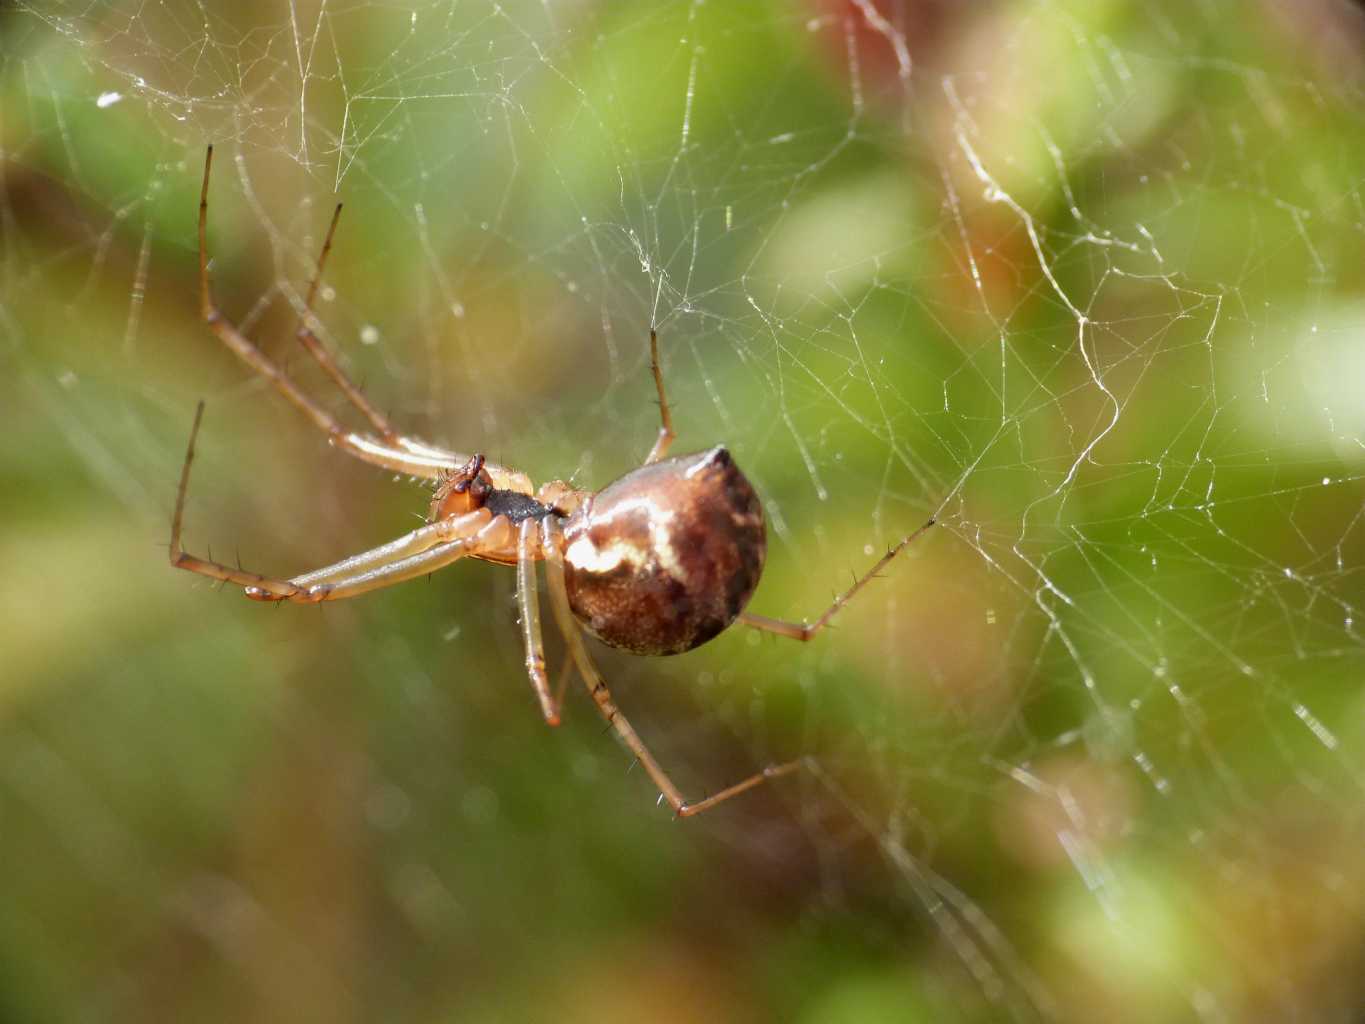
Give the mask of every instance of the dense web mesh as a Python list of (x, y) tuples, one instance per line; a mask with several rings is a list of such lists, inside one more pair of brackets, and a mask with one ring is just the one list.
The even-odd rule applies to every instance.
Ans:
[[(0, 318), (6, 426), (0, 806), (7, 895), (0, 950), (16, 1018), (207, 1018), (636, 1019), (1357, 1019), (1365, 859), (1361, 606), (1365, 437), (1365, 20), (1350, 3), (892, 2), (556, 4), (473, 2), (109, 3), (0, 5)], [(208, 222), (221, 305), (333, 413), (360, 421), (291, 339), (333, 201), (347, 204), (317, 310), (323, 339), (398, 423), (433, 441), (593, 488), (638, 465), (658, 429), (646, 333), (657, 326), (682, 452), (725, 442), (766, 502), (770, 554), (752, 611), (801, 620), (930, 515), (939, 521), (816, 641), (804, 646), (739, 630), (677, 660), (598, 654), (620, 704), (686, 792), (701, 795), (771, 762), (812, 754), (813, 768), (688, 823), (672, 823), (577, 693), (559, 733), (541, 726), (522, 672), (510, 573), (469, 564), (343, 607), (268, 611), (169, 571), (160, 550), (195, 399), (209, 405), (188, 515), (189, 544), (268, 572), (295, 573), (395, 536), (426, 510), (422, 486), (350, 462), (221, 349), (198, 321), (194, 219), (205, 143), (219, 147)]]

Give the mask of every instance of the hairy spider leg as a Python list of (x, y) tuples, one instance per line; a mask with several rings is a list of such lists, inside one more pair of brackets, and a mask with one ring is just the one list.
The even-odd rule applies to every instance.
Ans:
[[(345, 429), (334, 417), (305, 394), (282, 369), (229, 321), (215, 303), (208, 269), (207, 222), (208, 194), (214, 148), (207, 148), (198, 219), (199, 268), (201, 317), (224, 345), (263, 378), (330, 438), (331, 443), (361, 461), (395, 471), (427, 479), (438, 479), (443, 471), (454, 469), (468, 461), (469, 456), (444, 450), (421, 441), (397, 435), (394, 442)], [(524, 474), (487, 462), (484, 466), (497, 487), (531, 494), (530, 481)], [(347, 398), (360, 393), (348, 381)], [(337, 374), (345, 375), (332, 362)]]
[(664, 457), (676, 436), (673, 428), (670, 408), (666, 396), (660, 362), (658, 341), (656, 330), (650, 328), (651, 368), (656, 387), (660, 411), (661, 425), (656, 441), (645, 460), (645, 464), (650, 464), (658, 461)]
[(168, 557), (172, 566), (244, 587), (248, 595), (259, 600), (310, 603), (343, 599), (431, 572), (458, 559), (506, 548), (511, 542), (511, 526), (504, 517), (493, 517), (486, 509), (428, 525), (370, 551), (346, 559), (331, 566), (290, 579), (269, 577), (194, 556), (184, 550), (181, 542), (183, 517), (197, 436), (202, 420), (204, 402), (198, 405), (177, 492)]
[(570, 605), (565, 579), (562, 550), (562, 532), (554, 516), (542, 518), (542, 547), (552, 608), (570, 653), (598, 710), (642, 766), (678, 817), (687, 817), (700, 813), (772, 779), (792, 773), (804, 764), (800, 760), (769, 766), (749, 777), (707, 798), (693, 802), (686, 800), (650, 752), (613, 700), (603, 677), (590, 658)]
[(539, 551), (536, 520), (528, 518), (521, 522), (518, 539), (517, 590), (527, 671), (540, 704), (543, 716), (548, 726), (560, 725), (559, 699), (551, 695), (546, 670), (542, 629), (540, 617), (535, 564)]

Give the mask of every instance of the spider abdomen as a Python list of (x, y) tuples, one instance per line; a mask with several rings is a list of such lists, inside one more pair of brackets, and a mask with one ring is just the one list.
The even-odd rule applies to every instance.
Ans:
[(762, 508), (753, 488), (722, 446), (695, 454), (661, 461), (638, 468), (592, 496), (565, 524), (565, 575), (571, 608), (587, 630), (609, 645), (643, 655), (679, 654), (706, 642), (730, 625), (744, 608), (759, 582), (767, 545)]

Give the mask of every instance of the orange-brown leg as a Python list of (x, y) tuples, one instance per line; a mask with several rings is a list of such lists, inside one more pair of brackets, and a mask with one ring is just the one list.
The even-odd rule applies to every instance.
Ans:
[(332, 248), (333, 240), (342, 210), (342, 204), (337, 203), (306, 297), (304, 310), (296, 334), (297, 338), (356, 409), (366, 418), (380, 438), (390, 445), (400, 446), (401, 438), (384, 414), (372, 404), (339, 365), (314, 332), (314, 305), (324, 269)]
[(558, 700), (551, 695), (546, 670), (543, 640), (540, 618), (535, 565), (539, 551), (536, 520), (526, 519), (520, 525), (518, 540), (517, 589), (527, 671), (541, 707), (547, 725), (556, 726), (560, 723)]
[[(469, 455), (453, 452), (394, 433), (382, 416), (372, 421), (380, 431), (380, 437), (347, 430), (337, 419), (306, 395), (274, 360), (240, 332), (215, 304), (208, 267), (207, 224), (208, 194), (214, 147), (207, 147), (198, 221), (200, 297), (201, 316), (223, 345), (266, 380), (319, 429), (327, 434), (332, 444), (361, 461), (409, 475), (434, 480), (469, 461)], [(490, 462), (484, 465), (497, 487), (531, 493), (531, 486), (525, 475)], [(352, 402), (363, 397), (319, 343), (314, 354), (334, 380), (346, 382), (341, 389)], [(310, 289), (310, 316), (312, 295), (320, 275), (320, 269)], [(367, 402), (359, 408), (377, 413)]]
[(655, 443), (646, 459), (645, 464), (654, 463), (665, 456), (676, 436), (673, 428), (670, 408), (666, 397), (660, 362), (657, 332), (651, 328), (650, 333), (651, 359), (651, 367), (656, 387), (661, 419), (661, 426)]
[(305, 604), (342, 599), (428, 573), (463, 557), (510, 544), (510, 528), (505, 519), (495, 519), (486, 509), (421, 527), (389, 543), (315, 571), (287, 579), (266, 576), (194, 556), (184, 550), (181, 541), (184, 509), (197, 437), (205, 404), (198, 405), (179, 483), (169, 549), (172, 566), (244, 587), (248, 596), (265, 601), (288, 600)]
[[(324, 583), (311, 585), (308, 589), (309, 596), (296, 599), (304, 603), (345, 599), (429, 574), (464, 558), (495, 552), (504, 552), (512, 543), (513, 533), (510, 523), (503, 517), (495, 517), (474, 534), (449, 540), (422, 552)], [(248, 595), (270, 601), (274, 597), (254, 594), (248, 589)]]
[(830, 621), (852, 598), (902, 551), (934, 525), (936, 520), (931, 519), (913, 533), (902, 539), (875, 563), (869, 571), (859, 578), (844, 592), (812, 623), (798, 623), (745, 612), (738, 617), (738, 621), (753, 628), (801, 641), (809, 641), (828, 625)]
[(542, 518), (541, 540), (552, 607), (570, 653), (599, 711), (644, 769), (678, 817), (687, 817), (700, 813), (765, 782), (794, 772), (804, 763), (800, 760), (769, 766), (749, 777), (707, 798), (697, 801), (687, 801), (650, 752), (613, 700), (603, 678), (588, 654), (580, 630), (571, 610), (565, 581), (562, 552), (562, 533), (554, 516)]

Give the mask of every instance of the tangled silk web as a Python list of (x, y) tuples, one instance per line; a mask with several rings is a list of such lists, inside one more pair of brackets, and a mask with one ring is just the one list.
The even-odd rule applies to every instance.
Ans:
[[(94, 782), (54, 784), (98, 771), (58, 685), (105, 693), (108, 679), (182, 679), (176, 660), (108, 608), (132, 585), (157, 631), (205, 630), (198, 641), (247, 674), (295, 657), (285, 612), (260, 622), (208, 594), (168, 575), (154, 556), (194, 399), (206, 394), (205, 473), (189, 529), (285, 572), (378, 542), (405, 522), (315, 507), (339, 461), (197, 328), (192, 229), (203, 144), (222, 147), (209, 218), (223, 303), (284, 358), (334, 194), (347, 204), (318, 311), (322, 333), (395, 418), (438, 441), (595, 487), (639, 461), (655, 430), (645, 331), (657, 324), (684, 451), (724, 440), (755, 481), (770, 515), (769, 569), (752, 609), (799, 619), (930, 514), (940, 523), (846, 611), (836, 631), (805, 647), (734, 634), (678, 662), (642, 665), (603, 655), (628, 710), (676, 689), (640, 722), (694, 792), (801, 751), (819, 755), (815, 775), (697, 824), (736, 857), (786, 865), (783, 902), (817, 921), (853, 908), (878, 970), (908, 971), (912, 1001), (1022, 1019), (1081, 1019), (1122, 1004), (1138, 1019), (1347, 1016), (1360, 1000), (1365, 643), (1361, 631), (1365, 426), (1365, 21), (1351, 4), (1079, 2), (966, 5), (898, 0), (608, 4), (462, 3), (20, 3), (0, 9), (0, 332), (18, 411), (51, 438), (5, 462), (36, 498), (7, 590), (61, 594), (47, 614), (93, 616), (51, 636), (17, 599), (10, 627), (27, 683), (9, 695), (2, 791), (41, 843), (154, 842), (154, 829)], [(460, 601), (350, 655), (376, 689), (425, 671), (449, 713), (536, 718), (519, 678), (505, 589), (465, 567)], [(605, 740), (587, 730), (579, 758), (622, 790), (610, 836), (628, 846), (650, 799)], [(406, 857), (398, 907), (445, 879), (438, 831)], [(466, 811), (506, 801), (498, 775), (449, 752)], [(379, 831), (422, 807), (422, 791), (390, 778), (367, 805)], [(479, 910), (421, 902), (422, 942), (438, 948), (443, 928), (491, 928)], [(91, 957), (76, 970), (102, 1007), (137, 970)], [(496, 619), (483, 669), (448, 692), (462, 641)], [(106, 564), (110, 533), (93, 519), (114, 511), (132, 554)], [(51, 909), (28, 889), (9, 946)], [(347, 501), (375, 502), (373, 478), (354, 471)], [(105, 655), (84, 661), (60, 640), (76, 630)], [(77, 878), (115, 871), (103, 854), (70, 869)], [(296, 355), (289, 363), (316, 395), (327, 383)], [(71, 596), (92, 572), (100, 610)]]

